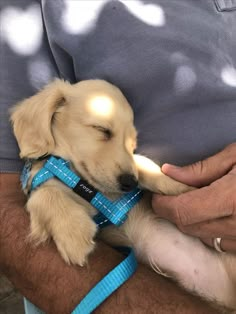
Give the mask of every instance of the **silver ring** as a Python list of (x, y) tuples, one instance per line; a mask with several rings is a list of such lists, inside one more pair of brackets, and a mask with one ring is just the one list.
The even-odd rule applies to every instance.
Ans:
[(216, 251), (221, 252), (219, 253), (224, 253), (225, 252), (221, 247), (221, 242), (222, 238), (214, 238), (213, 241), (213, 245)]

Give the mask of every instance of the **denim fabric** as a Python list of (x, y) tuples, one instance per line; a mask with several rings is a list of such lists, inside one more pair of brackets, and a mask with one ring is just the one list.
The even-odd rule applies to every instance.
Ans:
[(24, 304), (25, 314), (44, 314), (46, 313), (42, 311), (38, 308), (25, 298), (24, 299)]

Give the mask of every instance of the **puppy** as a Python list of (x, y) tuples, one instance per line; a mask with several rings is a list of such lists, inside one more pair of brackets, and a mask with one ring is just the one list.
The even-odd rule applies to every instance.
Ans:
[[(132, 190), (138, 183), (145, 190), (166, 194), (177, 194), (193, 189), (162, 174), (159, 166), (144, 156), (134, 155), (137, 134), (133, 122), (133, 113), (129, 104), (119, 89), (105, 81), (99, 80), (83, 81), (73, 85), (56, 79), (37, 94), (16, 105), (12, 110), (11, 116), (14, 132), (20, 148), (20, 158), (33, 159), (33, 165), (25, 192), (29, 190), (32, 178), (42, 166), (44, 162), (40, 157), (52, 154), (68, 160), (72, 169), (109, 198), (117, 198), (125, 191)], [(236, 308), (236, 257), (229, 254), (220, 254), (208, 248), (199, 240), (184, 234), (168, 221), (157, 219), (151, 209), (150, 195), (147, 191), (141, 200), (131, 211), (125, 223), (120, 227), (109, 226), (98, 234), (103, 240), (112, 245), (124, 245), (133, 247), (139, 260), (149, 265), (158, 272), (173, 278), (187, 290), (229, 307)], [(26, 206), (30, 216), (30, 237), (37, 243), (42, 243), (52, 237), (62, 257), (66, 262), (83, 266), (86, 262), (88, 255), (94, 250), (97, 227), (92, 218), (97, 210), (54, 177), (32, 192)]]

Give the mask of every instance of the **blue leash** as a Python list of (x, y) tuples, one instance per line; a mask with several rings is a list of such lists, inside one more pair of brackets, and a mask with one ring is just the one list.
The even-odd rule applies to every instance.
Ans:
[(128, 257), (119, 264), (111, 271), (93, 288), (90, 291), (73, 311), (72, 314), (89, 314), (94, 310), (105, 300), (116, 290), (126, 281), (130, 278), (132, 274), (136, 271), (137, 267), (137, 262), (133, 251), (131, 249)]
[[(138, 188), (130, 192), (125, 194), (116, 201), (112, 201), (107, 198), (88, 183), (72, 171), (70, 170), (68, 161), (51, 155), (46, 161), (43, 167), (37, 172), (32, 181), (31, 186), (31, 191), (50, 179), (55, 177), (57, 178), (66, 185), (96, 208), (99, 212), (93, 218), (99, 228), (102, 228), (112, 224), (119, 226), (124, 223), (128, 216), (127, 215), (130, 210), (142, 197), (142, 191)], [(133, 251), (129, 248), (125, 248), (128, 256), (91, 289), (90, 291), (73, 311), (72, 314), (86, 314), (90, 313), (94, 310), (106, 299), (126, 281), (130, 278), (137, 268), (137, 262)], [(26, 188), (31, 168), (31, 162), (30, 161), (26, 163), (21, 176), (22, 187)]]

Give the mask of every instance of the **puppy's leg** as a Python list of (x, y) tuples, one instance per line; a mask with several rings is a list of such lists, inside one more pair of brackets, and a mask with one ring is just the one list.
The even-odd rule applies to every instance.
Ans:
[(236, 290), (232, 277), (228, 275), (225, 263), (221, 260), (221, 255), (205, 246), (199, 239), (188, 236), (179, 231), (175, 226), (167, 221), (157, 218), (153, 213), (150, 208), (145, 208), (147, 199), (143, 199), (129, 214), (128, 219), (122, 227), (122, 233), (119, 238), (118, 232), (113, 239), (119, 245), (128, 245), (133, 246), (139, 260), (149, 265), (158, 272), (166, 274), (170, 277), (175, 280), (187, 290), (198, 294), (211, 301), (216, 301), (220, 304), (235, 308), (236, 306), (236, 298), (235, 300)]
[(93, 240), (96, 232), (96, 225), (87, 213), (85, 208), (74, 201), (73, 199), (69, 198), (66, 192), (57, 188), (50, 186), (51, 187), (46, 186), (39, 189), (32, 194), (27, 204), (27, 210), (29, 211), (31, 220), (31, 237), (38, 243), (43, 242), (50, 236), (53, 238), (60, 253), (63, 258), (67, 263), (78, 264), (82, 267), (86, 261), (88, 255), (94, 248), (95, 244)]
[(192, 190), (193, 188), (177, 181), (169, 177), (162, 173), (161, 169), (158, 165), (148, 158), (140, 155), (134, 155), (134, 159), (138, 170), (139, 180), (140, 185), (144, 188), (150, 191), (163, 194), (172, 195), (177, 195), (184, 192)]

